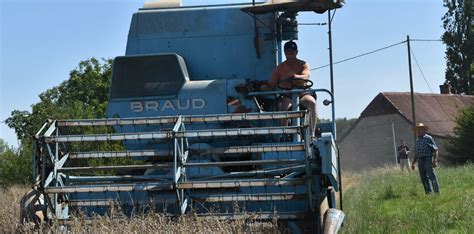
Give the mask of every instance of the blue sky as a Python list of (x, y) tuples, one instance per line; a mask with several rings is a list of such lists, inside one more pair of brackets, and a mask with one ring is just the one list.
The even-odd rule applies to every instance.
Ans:
[[(58, 85), (69, 77), (69, 72), (77, 66), (80, 61), (93, 57), (100, 58), (111, 58), (124, 55), (128, 31), (132, 14), (143, 6), (143, 0), (25, 0), (21, 1), (7, 0), (0, 0), (0, 43), (0, 138), (17, 147), (16, 135), (3, 122), (13, 110), (31, 110), (31, 105), (39, 101), (38, 95), (47, 89)], [(413, 39), (439, 39), (443, 31), (441, 19), (446, 10), (442, 5), (442, 1), (428, 0), (403, 0), (391, 1), (369, 0), (346, 0), (346, 5), (337, 11), (333, 21), (333, 56), (334, 62), (406, 40), (407, 34)], [(406, 45), (402, 44), (364, 57), (339, 64), (334, 66), (334, 81), (336, 101), (336, 117), (356, 118), (373, 98), (380, 92), (409, 92), (408, 66)], [(419, 63), (427, 82), (423, 78), (413, 58), (414, 91), (422, 93), (440, 92), (438, 86), (444, 82), (445, 61), (444, 56), (445, 46), (440, 42), (412, 42), (412, 49)], [(300, 26), (299, 57), (309, 63), (312, 69), (329, 63), (328, 52), (327, 26)], [(323, 68), (312, 71), (311, 76), (316, 88), (330, 88), (329, 69)], [(298, 19), (300, 23), (319, 23), (327, 21), (327, 14), (301, 13)], [(253, 2), (250, 0), (231, 1), (219, 0), (211, 1), (183, 0), (183, 5), (196, 5), (231, 2)], [(319, 117), (330, 118), (330, 112), (319, 103)]]

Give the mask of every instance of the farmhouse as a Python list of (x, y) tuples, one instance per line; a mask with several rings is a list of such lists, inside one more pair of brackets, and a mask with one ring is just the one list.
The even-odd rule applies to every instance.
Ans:
[[(379, 166), (396, 163), (396, 148), (402, 139), (406, 141), (410, 149), (414, 150), (414, 134), (412, 130), (412, 115), (411, 96), (409, 92), (384, 92), (378, 94), (363, 111), (356, 122), (339, 140), (339, 144), (341, 155), (341, 166), (343, 170), (352, 170), (356, 171)], [(440, 149), (440, 156), (446, 153), (443, 140), (454, 134), (453, 129), (455, 125), (454, 120), (460, 109), (466, 107), (470, 104), (474, 103), (474, 96), (447, 94), (431, 94), (415, 93), (414, 96), (416, 119), (417, 122), (421, 122), (429, 126), (429, 134), (433, 136)], [(413, 154), (409, 155), (412, 159)]]

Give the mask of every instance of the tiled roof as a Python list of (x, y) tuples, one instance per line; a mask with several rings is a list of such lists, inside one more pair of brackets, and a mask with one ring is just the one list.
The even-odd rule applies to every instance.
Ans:
[[(454, 120), (460, 109), (474, 103), (474, 96), (466, 95), (444, 94), (429, 94), (415, 93), (414, 96), (416, 119), (417, 122), (421, 122), (429, 126), (431, 134), (443, 137), (453, 135), (453, 129), (455, 125)], [(361, 114), (360, 118), (387, 114), (399, 113), (410, 123), (412, 123), (412, 115), (411, 96), (409, 92), (384, 92), (378, 94), (368, 106), (364, 110)]]

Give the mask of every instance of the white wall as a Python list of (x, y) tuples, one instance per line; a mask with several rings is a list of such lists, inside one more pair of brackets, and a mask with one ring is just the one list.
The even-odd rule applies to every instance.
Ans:
[(401, 139), (405, 140), (410, 148), (413, 149), (413, 135), (410, 124), (398, 114), (385, 115), (368, 117), (363, 117), (339, 145), (341, 152), (341, 166), (343, 170), (361, 170), (367, 168), (381, 166), (386, 164), (390, 164), (394, 165), (396, 161), (395, 156), (393, 139), (392, 122), (394, 123), (395, 141), (397, 147)]
[[(341, 152), (341, 166), (342, 170), (355, 171), (386, 165), (395, 165), (395, 156), (393, 143), (392, 122), (394, 127), (395, 141), (397, 147), (400, 143), (401, 139), (405, 140), (411, 151), (409, 160), (413, 160), (414, 144), (414, 134), (410, 123), (398, 114), (385, 115), (366, 117), (362, 118), (357, 124), (339, 144), (339, 148)], [(440, 150), (440, 155), (445, 154), (445, 148), (442, 139), (434, 138), (434, 139)]]

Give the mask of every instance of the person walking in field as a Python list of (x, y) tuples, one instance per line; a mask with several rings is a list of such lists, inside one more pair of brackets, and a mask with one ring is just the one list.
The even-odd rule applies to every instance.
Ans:
[(409, 156), (410, 150), (405, 141), (403, 140), (401, 140), (400, 145), (397, 149), (398, 153), (398, 159), (397, 157), (398, 164), (399, 164), (402, 171), (403, 171), (405, 167), (408, 171), (410, 169), (410, 165)]
[(415, 156), (412, 165), (412, 169), (415, 170), (415, 163), (418, 162), (418, 167), (421, 180), (426, 194), (430, 194), (434, 191), (435, 193), (439, 193), (439, 186), (437, 178), (434, 169), (437, 165), (438, 159), (438, 148), (432, 137), (426, 133), (428, 129), (428, 127), (422, 123), (418, 123), (414, 130), (416, 131), (417, 137), (415, 144)]

